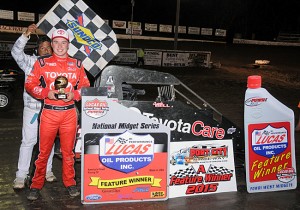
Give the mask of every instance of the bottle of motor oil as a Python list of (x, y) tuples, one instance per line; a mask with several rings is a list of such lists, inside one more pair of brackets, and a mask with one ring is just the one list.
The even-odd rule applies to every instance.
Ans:
[(246, 178), (247, 190), (249, 193), (275, 191), (294, 189), (297, 187), (296, 164), (295, 155), (294, 128), (294, 112), (271, 95), (266, 89), (261, 87), (261, 76), (255, 75), (248, 77), (247, 88), (245, 95), (244, 110), (245, 147), (245, 156)]

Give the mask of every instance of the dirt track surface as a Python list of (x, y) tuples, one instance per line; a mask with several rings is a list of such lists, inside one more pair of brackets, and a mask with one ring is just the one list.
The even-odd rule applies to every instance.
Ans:
[[(300, 209), (300, 203), (299, 199), (300, 193), (299, 187), (295, 190), (250, 194), (246, 192), (244, 169), (238, 167), (236, 171), (238, 191), (234, 192), (195, 196), (187, 198), (183, 197), (172, 199), (162, 202), (146, 202), (90, 205), (82, 205), (79, 197), (70, 199), (61, 181), (61, 162), (59, 158), (54, 158), (53, 169), (58, 178), (58, 182), (52, 184), (46, 183), (42, 191), (40, 199), (34, 202), (27, 201), (26, 196), (29, 188), (21, 191), (13, 191), (12, 185), (17, 167), (17, 162), (21, 137), (22, 113), (23, 106), (21, 96), (16, 102), (12, 110), (0, 114), (0, 163), (1, 167), (0, 178), (1, 187), (0, 200), (0, 209), (85, 209), (130, 210), (135, 209), (152, 210), (156, 209), (171, 210), (208, 209), (253, 209), (257, 210), (268, 209)], [(201, 43), (195, 44), (188, 43), (183, 49), (196, 50), (212, 50), (212, 62), (221, 64), (220, 68), (205, 69), (201, 68), (195, 69), (156, 69), (162, 71), (167, 71), (173, 74), (229, 119), (243, 129), (243, 113), (244, 95), (246, 90), (247, 76), (257, 74), (263, 77), (263, 86), (276, 98), (295, 112), (295, 120), (298, 120), (299, 112), (297, 105), (300, 99), (299, 93), (300, 89), (299, 82), (300, 64), (297, 59), (300, 55), (300, 48), (271, 48), (252, 46), (245, 46), (205, 45)], [(296, 133), (295, 137), (298, 175), (300, 170), (300, 133)], [(144, 43), (143, 48), (172, 48), (172, 43)], [(257, 68), (252, 67), (255, 59), (267, 59), (271, 61), (270, 65)], [(80, 162), (75, 165), (78, 185), (80, 185)]]

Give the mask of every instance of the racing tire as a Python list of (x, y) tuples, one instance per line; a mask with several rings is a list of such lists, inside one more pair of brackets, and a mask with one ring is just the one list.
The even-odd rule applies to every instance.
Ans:
[(13, 101), (13, 97), (11, 93), (4, 91), (0, 91), (0, 111), (2, 111), (10, 109), (12, 105)]

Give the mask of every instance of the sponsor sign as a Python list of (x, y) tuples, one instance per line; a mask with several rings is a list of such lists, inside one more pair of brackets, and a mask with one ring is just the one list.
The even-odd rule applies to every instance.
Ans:
[(162, 65), (166, 67), (184, 67), (188, 66), (188, 53), (170, 52), (163, 52), (163, 58)]
[(232, 140), (223, 140), (221, 141), (202, 141), (180, 142), (172, 142), (170, 148), (170, 171), (169, 180), (170, 190), (169, 197), (172, 198), (184, 196), (191, 196), (208, 194), (233, 191), (237, 191), (237, 190), (233, 151)]
[(142, 30), (137, 28), (126, 28), (126, 34), (138, 35), (142, 35)]
[(216, 29), (215, 32), (215, 36), (226, 37), (226, 30), (222, 29)]
[(201, 28), (201, 35), (213, 35), (213, 29), (211, 28)]
[(21, 21), (30, 21), (34, 22), (35, 20), (35, 14), (33, 13), (23, 12), (18, 12), (17, 14), (18, 16), (18, 20)]
[(0, 25), (0, 32), (13, 33), (22, 33), (27, 29), (24, 27), (8, 26), (4, 25)]
[(157, 28), (158, 28), (157, 24), (155, 24), (145, 23), (145, 31), (153, 31), (157, 32)]
[[(252, 193), (253, 192), (276, 191), (296, 188), (297, 184), (297, 180), (295, 166), (293, 159), (293, 150), (291, 141), (290, 128), (291, 126), (289, 122), (274, 122), (268, 123), (252, 124), (248, 125), (248, 151), (247, 178), (247, 184), (248, 192)], [(266, 98), (250, 98), (244, 103), (248, 106), (255, 106), (266, 101)]]
[(173, 33), (172, 32), (172, 25), (168, 25), (160, 24), (159, 27), (159, 32)]
[(14, 20), (12, 19), (14, 19), (14, 15), (13, 11), (7, 10), (0, 10), (0, 19)]
[(199, 35), (200, 33), (200, 27), (188, 27), (188, 34), (192, 34)]
[[(154, 66), (175, 67), (200, 67), (198, 66), (206, 67), (210, 67), (211, 52), (205, 51), (168, 51), (152, 49), (144, 49), (144, 65)], [(113, 58), (112, 63), (117, 64), (137, 64), (137, 49), (133, 48), (129, 49), (130, 48), (121, 48), (119, 53)]]
[(126, 29), (127, 28), (126, 25), (126, 21), (114, 20), (112, 22), (112, 28), (121, 29)]
[(173, 67), (189, 67), (200, 66), (209, 67), (210, 63), (211, 52), (207, 52), (203, 51), (204, 52), (199, 51), (191, 52), (184, 52), (166, 51), (168, 52), (163, 52), (162, 62), (162, 66), (168, 67), (172, 66)]
[(113, 58), (112, 63), (119, 64), (136, 64), (137, 62), (137, 50), (135, 49), (121, 49), (119, 53)]
[(162, 55), (162, 51), (152, 50), (145, 50), (144, 53), (144, 64), (146, 65), (157, 66), (161, 66)]
[[(186, 34), (186, 26), (178, 26), (178, 33)], [(175, 33), (176, 26), (174, 26), (174, 31)]]
[(128, 21), (128, 28), (139, 29), (141, 30), (141, 22), (134, 22)]
[[(109, 203), (137, 201), (149, 201), (166, 200), (168, 197), (169, 155), (170, 129), (165, 126), (154, 121), (104, 96), (96, 96), (90, 95), (89, 90), (93, 90), (96, 88), (88, 88), (83, 91), (82, 102), (82, 128), (81, 132), (82, 136), (82, 188), (81, 199), (83, 204), (102, 203)], [(96, 113), (90, 113), (91, 110), (96, 110)], [(111, 77), (110, 82), (115, 82)]]

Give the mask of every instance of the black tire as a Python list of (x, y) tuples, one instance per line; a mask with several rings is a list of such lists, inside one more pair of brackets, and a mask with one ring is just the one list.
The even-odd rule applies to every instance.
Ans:
[(11, 93), (9, 92), (4, 91), (0, 91), (0, 111), (2, 111), (10, 109), (12, 105), (13, 101), (13, 97)]

